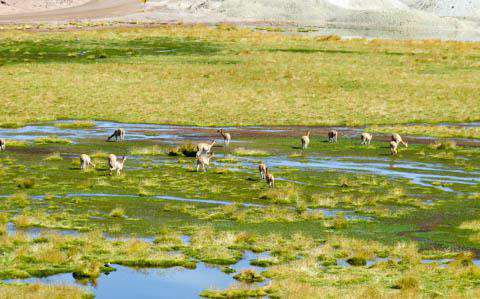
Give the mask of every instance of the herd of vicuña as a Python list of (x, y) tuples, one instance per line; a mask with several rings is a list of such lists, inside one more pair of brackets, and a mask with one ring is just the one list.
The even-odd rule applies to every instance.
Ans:
[[(196, 149), (196, 168), (197, 172), (201, 170), (206, 172), (210, 163), (210, 159), (215, 156), (212, 152), (212, 148), (216, 142), (213, 138), (210, 143), (198, 143)], [(126, 157), (118, 158), (115, 154), (110, 154), (108, 158), (108, 162), (110, 174), (116, 173), (118, 175), (123, 171)], [(258, 166), (261, 179), (266, 181), (270, 187), (274, 187), (275, 183), (274, 175), (270, 172), (268, 166), (262, 161)], [(406, 149), (409, 145), (399, 134), (395, 133), (391, 135), (390, 143), (390, 151), (392, 155), (397, 155), (399, 144), (402, 144)], [(87, 170), (89, 166), (95, 168), (95, 165), (92, 161), (91, 157), (85, 154), (80, 154), (80, 166), (81, 170)], [(114, 130), (114, 133), (107, 138), (107, 142), (113, 139), (116, 141), (121, 141), (125, 140), (125, 130), (121, 128)], [(228, 147), (231, 141), (231, 134), (226, 132), (223, 128), (216, 131), (220, 134), (224, 141), (224, 146)], [(310, 129), (301, 138), (301, 146), (302, 150), (306, 150), (310, 143)], [(360, 136), (361, 140), (361, 145), (370, 145), (373, 135), (364, 131)], [(339, 142), (338, 141), (339, 132), (335, 130), (328, 131), (328, 142), (333, 143)], [(5, 151), (6, 147), (6, 139), (0, 139), (0, 151)]]

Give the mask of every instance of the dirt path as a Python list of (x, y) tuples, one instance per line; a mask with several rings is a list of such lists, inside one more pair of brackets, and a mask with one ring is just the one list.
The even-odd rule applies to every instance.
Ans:
[(67, 21), (104, 18), (120, 16), (140, 12), (142, 8), (140, 1), (136, 0), (94, 0), (83, 5), (79, 6), (61, 9), (37, 12), (32, 12), (19, 14), (5, 15), (0, 15), (0, 23), (18, 23), (54, 21)]

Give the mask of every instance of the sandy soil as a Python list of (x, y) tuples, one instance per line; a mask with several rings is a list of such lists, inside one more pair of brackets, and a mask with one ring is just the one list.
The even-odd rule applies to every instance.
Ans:
[[(437, 38), (463, 40), (480, 40), (480, 1), (464, 0), (292, 0), (149, 0), (145, 7), (137, 0), (55, 0), (47, 0), (51, 5), (47, 8), (38, 5), (39, 0), (2, 0), (16, 5), (0, 5), (0, 23), (25, 22), (65, 21), (76, 20), (177, 22), (190, 23), (207, 23), (230, 22), (245, 24), (268, 23), (281, 24), (293, 24), (290, 26), (312, 26), (318, 29), (318, 34), (329, 34), (336, 33), (343, 36), (378, 37), (395, 38)], [(64, 8), (70, 5), (74, 7)]]
[(0, 0), (0, 15), (16, 14), (21, 13), (35, 12), (51, 10), (71, 7), (78, 6), (86, 3), (91, 0), (42, 0), (44, 1), (36, 0)]

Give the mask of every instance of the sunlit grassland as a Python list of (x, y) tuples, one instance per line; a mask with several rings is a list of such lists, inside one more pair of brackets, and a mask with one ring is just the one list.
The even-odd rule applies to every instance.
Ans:
[[(405, 125), (383, 126), (374, 126), (367, 129), (372, 132), (387, 133), (396, 132), (400, 134), (411, 135), (415, 135), (435, 137), (442, 138), (469, 138), (476, 139), (480, 138), (480, 128), (476, 127), (468, 127), (451, 125), (447, 126), (435, 125), (420, 125)], [(479, 103), (480, 105), (480, 98)]]
[(213, 27), (180, 25), (151, 28), (123, 28), (99, 30), (59, 32), (0, 31), (0, 74), (2, 96), (0, 122), (10, 124), (63, 118), (78, 119), (106, 119), (118, 121), (207, 125), (257, 125), (261, 124), (338, 125), (392, 124), (414, 122), (467, 121), (480, 119), (478, 91), (480, 80), (479, 43), (420, 41), (340, 40), (336, 38), (289, 36), (278, 33), (263, 33), (226, 26)]
[(42, 298), (61, 299), (65, 298), (78, 299), (85, 299), (95, 297), (91, 294), (86, 292), (78, 287), (72, 286), (35, 284), (25, 285), (27, 284), (4, 285), (0, 285), (0, 298), (8, 299), (21, 298)]

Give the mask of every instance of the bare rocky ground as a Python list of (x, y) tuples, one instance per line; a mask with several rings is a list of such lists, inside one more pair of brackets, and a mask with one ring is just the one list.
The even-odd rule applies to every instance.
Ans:
[(48, 0), (44, 1), (34, 0), (2, 0), (5, 4), (0, 5), (0, 23), (19, 22), (53, 22), (77, 20), (160, 22), (207, 23), (230, 22), (247, 25), (265, 23), (277, 25), (281, 24), (293, 27), (308, 26), (316, 29), (317, 34), (338, 34), (344, 36), (352, 36), (390, 38), (436, 38), (473, 41), (480, 40), (480, 1), (466, 0), (293, 0), (149, 0), (145, 6), (138, 0)]

